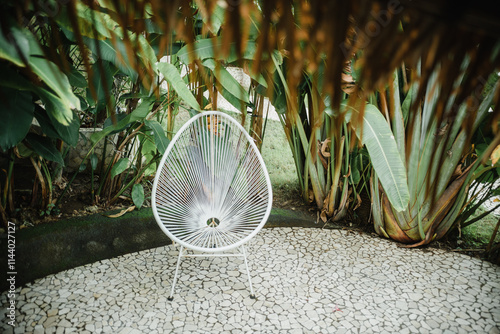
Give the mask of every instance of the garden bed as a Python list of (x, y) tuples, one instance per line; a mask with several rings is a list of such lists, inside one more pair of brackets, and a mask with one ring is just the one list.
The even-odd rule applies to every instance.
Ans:
[[(134, 211), (118, 218), (110, 218), (105, 215), (117, 214), (116, 210), (105, 214), (101, 213), (59, 220), (16, 231), (16, 250), (15, 254), (18, 286), (22, 285), (45, 276), (75, 267), (125, 254), (162, 246), (170, 244), (170, 240), (160, 229), (156, 223), (150, 208), (145, 208), (139, 211)], [(313, 214), (302, 211), (275, 208), (272, 212), (265, 227), (323, 227), (323, 224), (318, 224)], [(1, 264), (6, 268), (7, 258), (7, 236), (4, 232), (0, 237), (0, 248), (3, 250), (0, 255)], [(0, 291), (7, 289), (6, 273), (4, 270), (0, 279)]]

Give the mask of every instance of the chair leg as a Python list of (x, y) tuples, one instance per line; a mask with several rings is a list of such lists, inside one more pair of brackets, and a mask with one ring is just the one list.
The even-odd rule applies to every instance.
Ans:
[(179, 268), (180, 266), (181, 258), (183, 254), (184, 247), (182, 246), (180, 246), (180, 248), (177, 263), (175, 271), (174, 278), (172, 283), (170, 295), (167, 299), (170, 301), (174, 300), (173, 299), (174, 290), (178, 275)]
[(251, 292), (250, 297), (252, 299), (256, 299), (252, 284), (251, 279), (249, 268), (247, 260), (246, 251), (244, 246), (242, 245), (241, 247), (245, 265), (247, 272), (248, 279), (249, 283), (250, 291)]

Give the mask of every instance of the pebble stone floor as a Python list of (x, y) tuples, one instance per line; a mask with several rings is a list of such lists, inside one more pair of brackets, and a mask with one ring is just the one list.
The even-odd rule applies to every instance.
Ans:
[(229, 333), (500, 333), (500, 267), (465, 255), (434, 249), (400, 249), (396, 243), (373, 236), (350, 231), (295, 228), (263, 229), (248, 245), (249, 263), (253, 271), (253, 282), (257, 300), (249, 298), (248, 283), (242, 260), (235, 258), (188, 258), (183, 261), (174, 301), (167, 301), (178, 248), (168, 246), (134, 253), (72, 269), (40, 279), (17, 290), (16, 318), (17, 326), (13, 328), (6, 324), (7, 293), (1, 294), (0, 333), (17, 333)]

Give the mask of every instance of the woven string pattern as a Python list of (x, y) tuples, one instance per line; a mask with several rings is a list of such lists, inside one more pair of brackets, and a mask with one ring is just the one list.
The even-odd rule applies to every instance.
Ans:
[(212, 112), (193, 119), (171, 142), (163, 162), (158, 171), (154, 207), (164, 229), (171, 238), (189, 248), (206, 251), (235, 247), (250, 239), (262, 227), (270, 211), (272, 194), (266, 169), (255, 146), (250, 142), (250, 138), (233, 119), (223, 113)]

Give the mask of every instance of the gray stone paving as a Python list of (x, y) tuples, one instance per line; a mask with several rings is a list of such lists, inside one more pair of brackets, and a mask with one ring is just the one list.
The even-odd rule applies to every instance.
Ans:
[(243, 261), (235, 258), (186, 258), (183, 263), (174, 301), (167, 301), (178, 249), (171, 245), (102, 261), (49, 276), (18, 289), (15, 330), (5, 323), (7, 295), (1, 294), (0, 332), (9, 333), (206, 333), (482, 333), (500, 333), (500, 267), (468, 256), (434, 249), (421, 250), (398, 248), (395, 243), (377, 237), (341, 230), (328, 230), (293, 228), (263, 229), (248, 246), (250, 266), (253, 270), (253, 282), (257, 300), (250, 299)]

